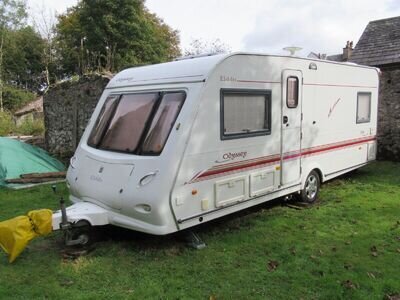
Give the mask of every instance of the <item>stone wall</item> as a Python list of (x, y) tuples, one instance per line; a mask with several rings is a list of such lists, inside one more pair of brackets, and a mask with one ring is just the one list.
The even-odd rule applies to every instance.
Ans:
[(58, 84), (50, 89), (43, 99), (45, 127), (45, 139), (46, 149), (51, 153), (60, 157), (67, 158), (73, 155), (76, 148), (97, 103), (105, 87), (109, 81), (108, 78), (98, 75), (82, 77), (77, 81), (69, 81)]
[(400, 66), (395, 70), (388, 70), (382, 69), (382, 74), (380, 78), (379, 104), (378, 113), (378, 159), (390, 160), (395, 161), (400, 161)]

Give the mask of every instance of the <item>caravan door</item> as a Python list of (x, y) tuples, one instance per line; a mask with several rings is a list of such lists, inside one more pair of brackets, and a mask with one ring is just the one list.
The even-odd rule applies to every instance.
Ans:
[(298, 70), (283, 70), (282, 75), (282, 99), (281, 103), (282, 107), (281, 134), (281, 186), (285, 186), (297, 184), (300, 179), (301, 167), (301, 136), (302, 114), (302, 72)]

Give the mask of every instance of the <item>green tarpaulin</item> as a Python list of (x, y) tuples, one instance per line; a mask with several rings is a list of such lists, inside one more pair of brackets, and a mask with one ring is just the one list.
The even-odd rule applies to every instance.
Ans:
[(21, 174), (34, 173), (42, 173), (64, 171), (65, 169), (64, 165), (59, 161), (51, 156), (45, 151), (40, 148), (9, 138), (0, 137), (0, 187), (7, 186), (5, 179), (19, 178)]

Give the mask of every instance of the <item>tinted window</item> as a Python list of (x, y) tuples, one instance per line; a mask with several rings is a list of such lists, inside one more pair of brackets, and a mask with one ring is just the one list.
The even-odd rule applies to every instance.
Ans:
[(105, 102), (99, 114), (99, 116), (88, 140), (88, 145), (99, 149), (106, 150), (139, 154), (160, 154), (167, 140), (176, 119), (184, 102), (186, 95), (184, 92), (175, 92), (161, 93), (156, 93), (134, 94), (128, 94), (109, 97)]
[(145, 140), (143, 144), (142, 151), (145, 153), (160, 153), (164, 146), (177, 117), (183, 104), (185, 97), (185, 93), (181, 92), (177, 93), (168, 93), (164, 95), (153, 119)]
[(158, 97), (158, 94), (132, 94), (130, 95), (123, 95), (113, 116), (110, 122), (107, 130), (99, 145), (100, 149), (128, 152), (132, 152), (136, 150), (141, 136), (145, 127), (148, 118)]
[(88, 143), (90, 146), (94, 146), (96, 147), (99, 143), (103, 135), (105, 129), (112, 114), (113, 114), (114, 110), (119, 98), (119, 96), (112, 96), (107, 98), (101, 110), (98, 118), (93, 129), (89, 138)]

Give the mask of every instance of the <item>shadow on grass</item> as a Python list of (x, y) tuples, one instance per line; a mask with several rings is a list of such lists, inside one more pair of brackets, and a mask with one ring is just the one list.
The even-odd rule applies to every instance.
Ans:
[[(184, 230), (171, 234), (158, 236), (135, 231), (111, 225), (104, 226), (93, 228), (95, 240), (94, 248), (97, 248), (116, 243), (121, 247), (127, 249), (134, 249), (138, 251), (169, 251), (170, 249), (183, 248), (187, 247), (187, 242), (186, 237), (188, 232), (192, 231), (198, 234), (204, 241), (207, 245), (207, 237), (222, 235), (227, 232), (233, 232), (247, 229), (254, 225), (254, 222), (257, 218), (263, 216), (265, 212), (277, 207), (291, 205), (295, 206), (299, 205), (299, 209), (303, 209), (316, 207), (327, 204), (332, 200), (335, 201), (334, 197), (328, 201), (324, 199), (319, 199), (312, 205), (305, 205), (298, 202), (296, 196), (288, 201), (283, 196), (276, 199), (224, 216), (193, 227), (189, 229)], [(369, 170), (359, 169), (340, 176), (322, 185), (322, 189), (325, 186), (338, 186), (347, 184), (362, 179), (369, 174)], [(294, 207), (287, 207), (288, 210)]]
[(162, 235), (158, 236), (135, 231), (111, 225), (102, 226), (93, 229), (95, 241), (94, 247), (97, 248), (114, 243), (118, 243), (123, 248), (135, 249), (140, 251), (165, 250), (167, 251), (172, 248), (181, 248), (188, 247), (186, 237), (188, 232), (192, 231), (204, 238), (204, 241), (207, 245), (207, 236), (213, 236), (229, 232), (242, 230), (252, 226), (252, 221), (264, 212), (278, 206), (283, 206), (285, 203), (282, 197), (274, 200), (263, 203), (247, 209), (236, 212), (206, 223), (200, 224), (189, 229), (166, 235)]

